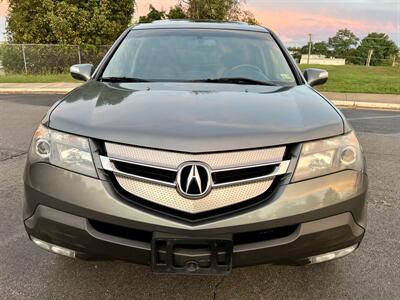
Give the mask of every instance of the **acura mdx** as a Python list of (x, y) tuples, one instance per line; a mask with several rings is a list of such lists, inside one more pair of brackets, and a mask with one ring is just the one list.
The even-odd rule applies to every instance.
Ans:
[(351, 254), (359, 245), (366, 229), (366, 205), (367, 177), (362, 149), (352, 128), (340, 111), (313, 87), (328, 80), (328, 72), (318, 69), (307, 69), (302, 73), (278, 37), (267, 28), (236, 22), (161, 21), (131, 27), (122, 34), (96, 68), (88, 64), (71, 66), (72, 77), (87, 82), (71, 92), (51, 107), (34, 134), (29, 152), (24, 176), (25, 194), (23, 217), (25, 228), (31, 240), (43, 249), (62, 255), (90, 260), (113, 259), (148, 265), (157, 273), (226, 274), (234, 267), (262, 264), (300, 265), (324, 262)]

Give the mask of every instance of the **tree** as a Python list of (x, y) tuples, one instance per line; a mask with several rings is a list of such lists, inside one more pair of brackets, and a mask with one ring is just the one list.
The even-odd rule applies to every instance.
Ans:
[(367, 35), (361, 42), (356, 51), (356, 59), (351, 62), (365, 65), (369, 50), (373, 49), (373, 53), (370, 64), (373, 65), (390, 65), (392, 62), (394, 57), (398, 56), (399, 50), (394, 41), (390, 40), (389, 36), (384, 33), (380, 33), (372, 32)]
[(303, 54), (308, 54), (309, 52), (309, 44), (307, 44), (305, 45), (300, 48), (300, 53)]
[(253, 25), (259, 25), (259, 23), (255, 17), (253, 13), (247, 10), (243, 10), (245, 11), (242, 11), (239, 17), (239, 20), (247, 23)]
[(127, 27), (131, 21), (135, 4), (134, 0), (120, 0), (116, 1), (110, 0), (89, 0), (85, 1), (75, 0), (9, 0), (9, 6), (7, 32), (8, 40), (13, 43), (58, 43), (79, 44), (111, 44)]
[(288, 50), (289, 52), (296, 61), (299, 62), (301, 58), (302, 53), (301, 52), (301, 48), (299, 47), (288, 47)]
[(181, 4), (179, 4), (172, 7), (171, 7), (167, 15), (166, 15), (168, 19), (187, 19), (188, 17), (186, 13), (186, 12)]
[(251, 24), (258, 24), (258, 23), (253, 14), (249, 11), (242, 9), (242, 5), (246, 2), (243, 0), (180, 0), (180, 3), (184, 10), (186, 14), (190, 19), (199, 20), (223, 20), (242, 21), (247, 22)]
[(139, 19), (139, 23), (150, 23), (154, 21), (159, 20), (165, 19), (166, 15), (166, 12), (162, 10), (157, 10), (153, 5), (149, 5), (149, 11), (147, 15), (145, 16), (140, 16)]
[(181, 0), (178, 4), (170, 8), (169, 12), (161, 10), (157, 10), (154, 6), (150, 5), (148, 15), (139, 17), (139, 23), (149, 23), (156, 20), (171, 19), (181, 19), (204, 20), (230, 20), (243, 21), (252, 24), (258, 24), (258, 23), (254, 16), (250, 11), (244, 10), (241, 7), (245, 0)]
[(149, 5), (149, 11), (147, 15), (139, 17), (139, 23), (150, 23), (157, 20), (172, 19), (186, 19), (188, 18), (185, 10), (182, 5), (178, 4), (172, 7), (171, 7), (168, 13), (165, 11), (161, 10), (157, 10), (153, 5)]
[(354, 48), (358, 43), (359, 42), (359, 38), (352, 32), (348, 29), (340, 29), (336, 34), (334, 37), (329, 38), (328, 44), (333, 50), (333, 55), (337, 57), (342, 57), (344, 58), (348, 56), (350, 49)]
[(329, 46), (325, 41), (320, 41), (322, 42), (317, 42), (312, 45), (312, 53), (315, 54), (323, 55), (328, 56), (330, 55)]
[(202, 0), (181, 0), (183, 4), (187, 6), (187, 15), (192, 19), (201, 19), (208, 20), (206, 19), (215, 20), (226, 20), (231, 18), (237, 15), (240, 9), (239, 7), (241, 4), (241, 0), (210, 0), (206, 1)]

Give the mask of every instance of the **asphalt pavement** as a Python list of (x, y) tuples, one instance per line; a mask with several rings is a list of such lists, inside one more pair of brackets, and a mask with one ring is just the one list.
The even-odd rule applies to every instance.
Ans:
[(301, 267), (271, 266), (266, 265), (236, 269), (227, 277), (200, 277), (153, 275), (148, 267), (121, 262), (86, 262), (57, 256), (43, 251), (30, 242), (24, 231), (21, 217), (23, 193), (22, 175), (27, 151), (32, 133), (49, 108), (61, 95), (0, 95), (0, 299), (72, 299), (145, 299), (149, 298), (178, 299), (294, 299), (400, 299), (400, 111), (343, 110), (357, 132), (367, 157), (370, 186), (368, 198), (368, 211), (369, 223), (364, 241), (356, 252), (345, 258), (324, 264)]

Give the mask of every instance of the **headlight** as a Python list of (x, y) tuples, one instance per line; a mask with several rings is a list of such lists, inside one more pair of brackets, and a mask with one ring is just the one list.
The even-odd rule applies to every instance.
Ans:
[(299, 181), (312, 178), (347, 169), (358, 170), (363, 170), (363, 161), (361, 148), (355, 135), (352, 131), (351, 133), (345, 135), (327, 139), (305, 143), (302, 148), (301, 154), (295, 171), (292, 181)]
[(93, 177), (97, 177), (97, 175), (93, 162), (88, 139), (70, 134), (64, 133), (49, 129), (40, 124), (33, 137), (30, 152), (30, 160), (33, 162), (45, 162), (62, 168)]

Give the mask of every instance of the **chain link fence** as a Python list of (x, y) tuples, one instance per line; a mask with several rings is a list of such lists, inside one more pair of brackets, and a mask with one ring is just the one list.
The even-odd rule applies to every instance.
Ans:
[(82, 63), (90, 63), (97, 66), (108, 50), (111, 47), (107, 45), (72, 45), (50, 44), (11, 44), (5, 43), (0, 45), (0, 66), (4, 74), (53, 74), (68, 73), (71, 65)]

